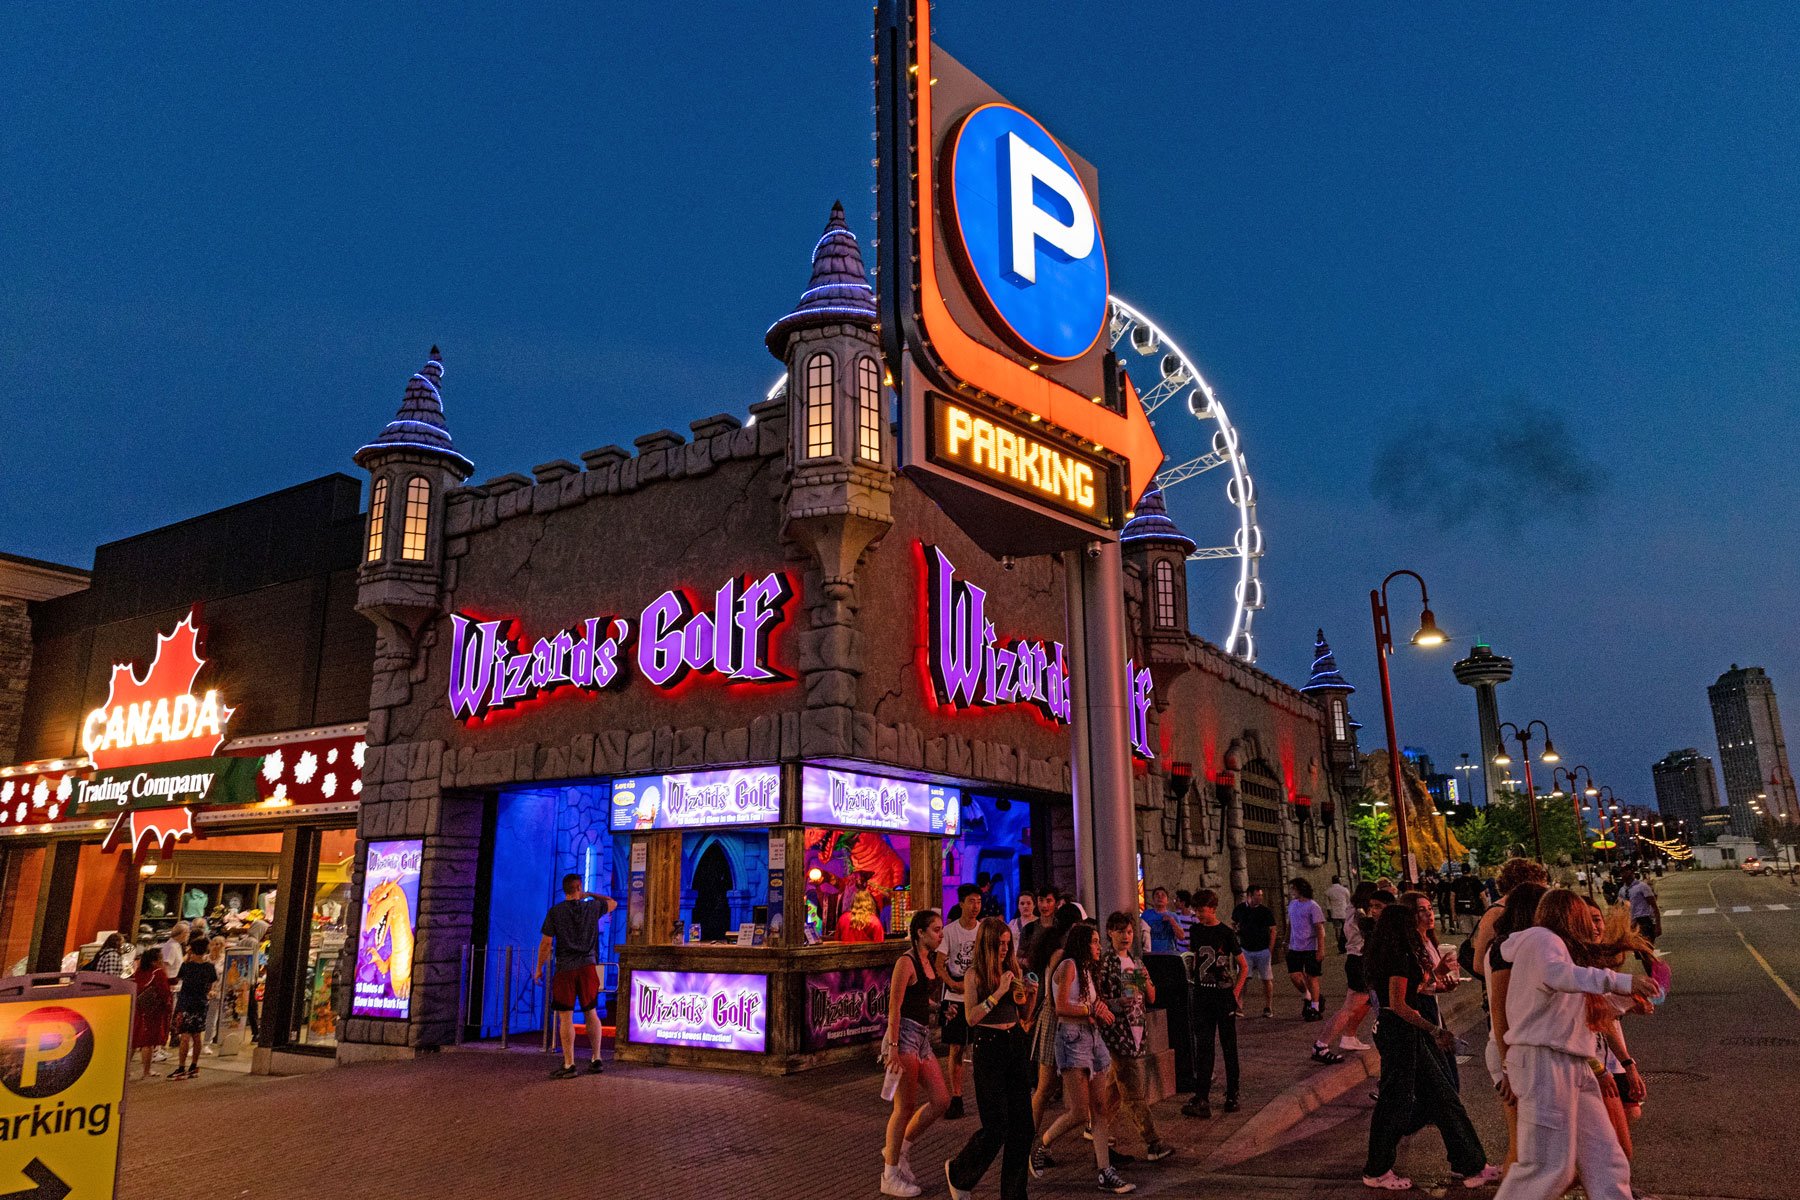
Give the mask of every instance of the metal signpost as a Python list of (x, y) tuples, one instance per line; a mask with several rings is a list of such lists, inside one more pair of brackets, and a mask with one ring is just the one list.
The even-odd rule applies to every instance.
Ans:
[(1135, 909), (1137, 895), (1122, 560), (1117, 533), (1164, 459), (1138, 394), (1108, 347), (1108, 269), (1097, 205), (1098, 174), (1039, 124), (931, 42), (929, 0), (880, 0), (876, 24), (880, 330), (891, 377), (900, 397), (900, 465), (986, 552), (1000, 558), (1060, 554), (1064, 560), (1075, 698), (1072, 743), (1079, 897), (1092, 913)]
[(29, 975), (0, 980), (0, 1125), (0, 1200), (109, 1200), (114, 1194), (118, 1167), (124, 1088), (129, 1056), (134, 992), (131, 981), (99, 973)]

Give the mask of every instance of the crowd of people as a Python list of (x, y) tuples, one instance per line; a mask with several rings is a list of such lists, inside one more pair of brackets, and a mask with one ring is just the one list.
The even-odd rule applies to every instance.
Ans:
[[(1243, 892), (1224, 920), (1217, 892), (1150, 889), (1141, 912), (1115, 912), (1098, 921), (1055, 887), (1023, 895), (1011, 921), (992, 913), (988, 889), (965, 884), (948, 922), (934, 910), (912, 914), (908, 950), (894, 966), (888, 1024), (880, 1047), (892, 1107), (882, 1151), (881, 1193), (902, 1198), (921, 1194), (910, 1159), (915, 1142), (938, 1120), (962, 1117), (968, 1090), (980, 1125), (943, 1167), (952, 1200), (966, 1200), (998, 1158), (1000, 1197), (1018, 1200), (1064, 1156), (1086, 1157), (1098, 1190), (1120, 1195), (1136, 1189), (1119, 1171), (1134, 1160), (1114, 1144), (1118, 1119), (1130, 1122), (1152, 1163), (1174, 1153), (1150, 1105), (1156, 1093), (1147, 1014), (1158, 1002), (1148, 956), (1181, 954), (1190, 1026), (1171, 1035), (1191, 1038), (1194, 1091), (1179, 1111), (1198, 1120), (1213, 1116), (1215, 1068), (1223, 1059), (1223, 1110), (1241, 1106), (1237, 1021), (1253, 1012), (1275, 1017), (1275, 957), (1279, 952), (1303, 1021), (1325, 1023), (1310, 1056), (1325, 1065), (1373, 1048), (1382, 1062), (1362, 1181), (1370, 1190), (1405, 1191), (1414, 1184), (1394, 1170), (1402, 1140), (1430, 1126), (1442, 1136), (1454, 1183), (1470, 1190), (1500, 1184), (1499, 1200), (1560, 1196), (1578, 1177), (1593, 1200), (1629, 1198), (1630, 1127), (1646, 1096), (1642, 1077), (1626, 1045), (1619, 1018), (1660, 1001), (1669, 973), (1653, 950), (1660, 922), (1652, 887), (1626, 873), (1612, 909), (1552, 882), (1542, 864), (1515, 858), (1490, 881), (1463, 875), (1449, 888), (1398, 889), (1389, 880), (1331, 881), (1320, 904), (1308, 879), (1291, 879), (1279, 914), (1257, 886)], [(1510, 1131), (1504, 1158), (1490, 1158), (1462, 1101), (1455, 1034), (1446, 1026), (1439, 999), (1461, 986), (1481, 986), (1490, 1017), (1485, 1060)], [(1344, 961), (1345, 999), (1328, 1017), (1321, 985), (1333, 943)], [(1467, 929), (1461, 948), (1439, 942), (1443, 932)], [(1072, 1133), (1088, 1140), (1087, 1148), (1062, 1149)], [(1357, 1036), (1373, 1016), (1373, 1046)]]

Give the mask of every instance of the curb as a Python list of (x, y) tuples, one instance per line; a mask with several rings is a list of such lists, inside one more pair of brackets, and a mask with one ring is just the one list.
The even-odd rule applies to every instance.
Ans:
[[(1367, 1079), (1380, 1077), (1380, 1059), (1376, 1051), (1365, 1051), (1348, 1058), (1345, 1062), (1317, 1072), (1275, 1097), (1214, 1150), (1201, 1166), (1208, 1173), (1224, 1170), (1271, 1151), (1309, 1115), (1327, 1106)], [(1442, 1009), (1445, 1025), (1456, 1029), (1481, 1012), (1481, 989), (1473, 987), (1458, 992)]]

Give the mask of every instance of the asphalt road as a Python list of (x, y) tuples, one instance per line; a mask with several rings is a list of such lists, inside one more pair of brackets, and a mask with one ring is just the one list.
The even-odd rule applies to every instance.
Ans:
[[(1635, 1128), (1634, 1184), (1640, 1192), (1670, 1200), (1705, 1197), (1735, 1200), (1792, 1200), (1800, 1191), (1792, 1161), (1792, 1122), (1800, 1061), (1800, 890), (1783, 881), (1714, 870), (1667, 876), (1656, 885), (1667, 915), (1660, 944), (1673, 972), (1671, 996), (1653, 1016), (1628, 1018), (1624, 1030), (1650, 1091), (1643, 1118)], [(1282, 1147), (1204, 1182), (1201, 1195), (1369, 1196), (1358, 1182), (1371, 1104), (1368, 1088), (1358, 1088), (1302, 1123)], [(1505, 1152), (1504, 1123), (1479, 1061), (1463, 1065), (1464, 1102), (1494, 1158)], [(1429, 1130), (1409, 1140), (1399, 1165), (1419, 1186), (1441, 1194), (1449, 1172), (1437, 1134)], [(1467, 1040), (1478, 1050), (1481, 1030), (1471, 1030)]]

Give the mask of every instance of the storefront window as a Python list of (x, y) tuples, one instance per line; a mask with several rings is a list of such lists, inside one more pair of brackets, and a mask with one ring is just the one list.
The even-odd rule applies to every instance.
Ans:
[(347, 916), (352, 906), (352, 873), (357, 831), (348, 828), (320, 831), (314, 877), (300, 893), (312, 897), (305, 952), (300, 956), (301, 971), (292, 1043), (310, 1046), (336, 1046), (339, 1016), (335, 1004), (341, 951), (348, 935)]
[(684, 940), (693, 943), (753, 945), (766, 938), (768, 921), (768, 833), (762, 830), (745, 831), (690, 831), (682, 834), (681, 905)]
[(808, 943), (873, 941), (904, 934), (913, 908), (910, 890), (912, 842), (911, 835), (825, 827), (808, 827), (804, 833), (806, 918), (805, 938)]
[(8, 976), (25, 974), (36, 915), (39, 887), (46, 859), (46, 849), (40, 846), (24, 847), (7, 847), (4, 868), (4, 895), (0, 897), (0, 969)]
[(956, 837), (944, 840), (942, 913), (954, 913), (960, 885), (988, 880), (990, 900), (983, 907), (1010, 920), (1017, 912), (1017, 899), (1022, 888), (1038, 883), (1032, 876), (1031, 831), (1031, 805), (1027, 800), (965, 792), (962, 799), (960, 828)]

